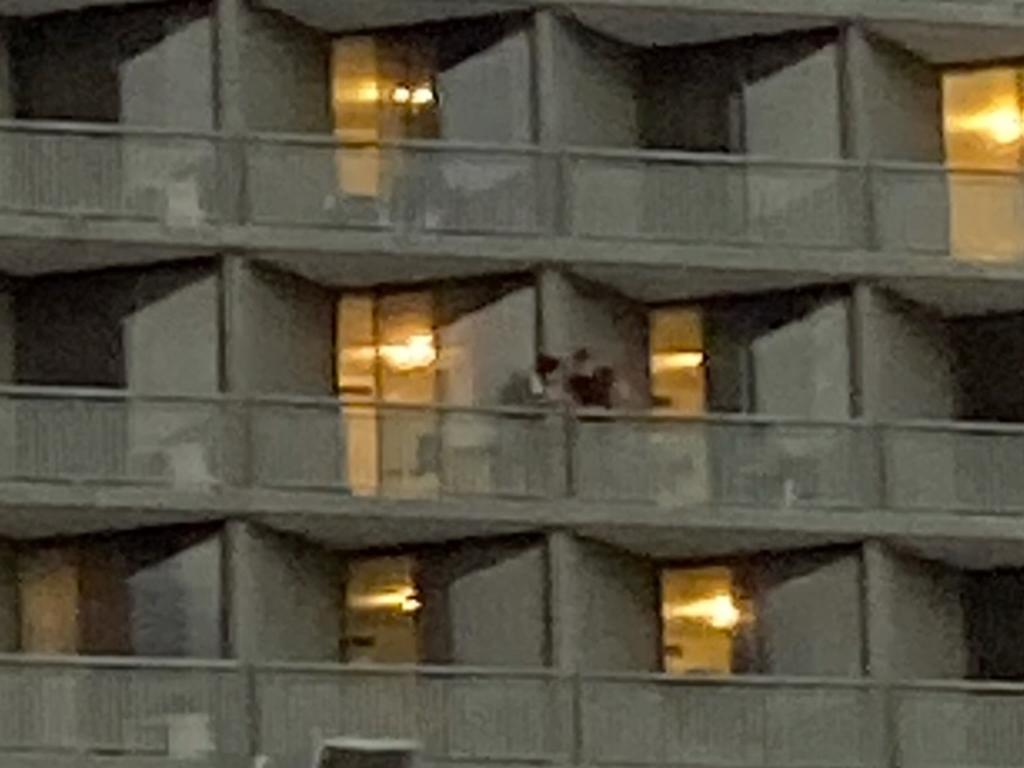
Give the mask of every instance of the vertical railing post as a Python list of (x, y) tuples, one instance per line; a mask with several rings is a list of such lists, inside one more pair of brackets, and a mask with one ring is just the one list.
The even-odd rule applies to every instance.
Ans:
[(888, 453), (887, 426), (875, 423), (868, 427), (873, 437), (870, 442), (872, 446), (873, 457), (875, 465), (873, 476), (877, 485), (876, 500), (878, 508), (882, 510), (887, 509), (891, 499), (889, 488)]
[(871, 711), (876, 712), (879, 754), (877, 760), (880, 768), (898, 768), (900, 764), (899, 724), (899, 708), (892, 682), (879, 680), (874, 682), (872, 686), (872, 702)]
[(263, 753), (261, 711), (259, 697), (259, 687), (258, 672), (254, 664), (248, 663), (243, 665), (245, 717), (246, 729), (246, 746), (247, 756), (254, 761)]
[(564, 482), (563, 493), (566, 498), (574, 498), (577, 494), (577, 478), (578, 426), (575, 411), (568, 403), (563, 406), (562, 413), (563, 446), (564, 468)]
[(877, 251), (882, 247), (878, 216), (876, 188), (876, 174), (874, 165), (870, 162), (865, 162), (859, 168), (860, 181), (862, 224), (862, 234), (864, 249), (870, 251)]
[(584, 679), (581, 671), (577, 668), (570, 677), (570, 710), (571, 714), (570, 729), (571, 736), (569, 758), (571, 766), (582, 766), (586, 757), (586, 737), (584, 695)]
[(550, 187), (554, 200), (555, 219), (554, 224), (554, 233), (566, 237), (573, 237), (575, 227), (575, 180), (574, 175), (575, 161), (568, 151), (561, 149), (555, 157), (555, 167)]

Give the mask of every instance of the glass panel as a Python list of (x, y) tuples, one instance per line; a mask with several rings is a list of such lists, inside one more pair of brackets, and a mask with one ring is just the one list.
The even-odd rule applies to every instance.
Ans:
[(691, 415), (704, 413), (706, 409), (706, 390), (702, 318), (697, 310), (683, 309), (665, 309), (652, 312), (650, 323), (650, 361), (652, 394), (657, 408), (677, 413)]
[(1015, 172), (1021, 168), (1022, 136), (1024, 132), (1021, 98), (1021, 71), (1002, 68), (946, 75), (943, 80), (944, 133), (947, 161), (954, 170), (949, 179), (950, 210), (950, 234), (953, 253), (966, 258), (998, 261), (1019, 257), (1024, 249), (1024, 192), (1018, 176), (987, 173), (991, 171)]
[(731, 571), (723, 566), (694, 569), (673, 569), (662, 573), (662, 601), (664, 660), (665, 671), (672, 673), (700, 672), (725, 674), (733, 671), (736, 639), (739, 628), (750, 620), (750, 603), (739, 596)]
[(413, 578), (413, 559), (406, 557), (365, 559), (350, 563), (346, 588), (346, 602), (344, 656), (347, 662), (414, 663), (418, 658), (417, 623), (416, 617), (421, 606)]

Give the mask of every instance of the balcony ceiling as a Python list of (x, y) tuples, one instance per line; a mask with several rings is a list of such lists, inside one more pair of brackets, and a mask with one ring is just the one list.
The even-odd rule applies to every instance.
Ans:
[(457, 18), (466, 18), (519, 10), (524, 7), (524, 2), (506, 2), (487, 0), (358, 0), (333, 1), (328, 0), (260, 0), (259, 5), (285, 13), (309, 26), (336, 33), (386, 27), (403, 26), (432, 21)]
[(740, 14), (694, 14), (668, 10), (646, 10), (590, 7), (574, 9), (573, 13), (580, 23), (601, 34), (631, 45), (644, 47), (700, 44), (761, 35), (773, 35), (828, 26), (832, 21), (826, 17), (799, 17), (772, 15)]
[(870, 30), (906, 49), (928, 62), (938, 65), (948, 65), (1016, 59), (1024, 57), (1024, 24), (1016, 26), (971, 26), (900, 22), (887, 22), (868, 25)]
[(134, 3), (152, 2), (152, 0), (0, 0), (0, 16), (38, 16), (56, 12), (80, 10), (85, 8), (102, 6), (123, 5)]

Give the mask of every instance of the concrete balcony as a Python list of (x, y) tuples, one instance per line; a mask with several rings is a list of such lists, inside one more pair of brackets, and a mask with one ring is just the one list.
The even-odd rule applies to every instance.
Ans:
[(145, 659), (41, 658), (8, 656), (0, 660), (0, 688), (6, 713), (0, 732), (0, 749), (5, 765), (145, 765), (242, 766), (255, 755), (269, 756), (271, 766), (309, 765), (311, 753), (321, 739), (339, 736), (412, 739), (420, 744), (427, 765), (454, 764), (636, 766), (725, 764), (745, 768), (798, 765), (832, 768), (903, 766), (1015, 766), (1022, 747), (1019, 725), (1024, 714), (1024, 686), (953, 682), (874, 682), (860, 679), (675, 677), (641, 674), (562, 676), (551, 670), (496, 670), (454, 667), (361, 667), (185, 661), (161, 662)]
[[(647, 264), (798, 272), (810, 269), (820, 274), (972, 274), (986, 266), (1000, 266), (999, 275), (1024, 269), (1024, 177), (1017, 173), (959, 170), (927, 165), (800, 162), (727, 155), (571, 149), (549, 153), (536, 147), (414, 143), (357, 147), (309, 137), (259, 136), (230, 140), (221, 136), (132, 130), (116, 127), (6, 122), (0, 128), (0, 235), (9, 246), (0, 258), (0, 271), (20, 274), (139, 261), (162, 248), (165, 258), (235, 249), (298, 265), (313, 252), (343, 255), (381, 255), (379, 276), (362, 259), (360, 280), (394, 280), (394, 265), (383, 256), (415, 257), (425, 270), (455, 254), (495, 268), (521, 268), (542, 259), (585, 264)], [(28, 255), (16, 245), (76, 241), (75, 252), (34, 247)], [(344, 179), (350, 172), (370, 181), (370, 189), (354, 189)], [(110, 251), (83, 254), (80, 242), (104, 244)]]
[(67, 485), (181, 491), (215, 500), (220, 493), (236, 490), (284, 495), (301, 509), (303, 497), (317, 496), (340, 510), (349, 498), (431, 501), (490, 499), (506, 502), (551, 502), (554, 510), (567, 500), (608, 507), (647, 508), (685, 524), (687, 510), (714, 508), (824, 512), (846, 510), (1017, 516), (1024, 512), (1024, 480), (1017, 471), (1024, 446), (1024, 426), (948, 422), (897, 424), (806, 422), (750, 417), (677, 418), (631, 413), (341, 403), (330, 399), (255, 399), (129, 396), (122, 392), (9, 387), (0, 393), (0, 486), (53, 488)]

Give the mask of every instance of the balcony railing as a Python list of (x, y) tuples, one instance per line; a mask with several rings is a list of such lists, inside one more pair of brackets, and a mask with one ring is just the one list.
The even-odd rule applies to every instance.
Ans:
[(1024, 514), (1024, 426), (953, 422), (879, 424), (859, 421), (812, 422), (749, 416), (685, 418), (623, 412), (350, 403), (324, 398), (151, 397), (111, 391), (0, 387), (0, 482), (130, 484), (214, 492), (227, 487), (420, 499), (475, 497), (536, 500), (574, 498), (587, 502), (660, 506), (667, 508), (708, 507), (930, 511)]
[(728, 765), (737, 767), (812, 766), (816, 768), (1000, 768), (1018, 765), (1024, 745), (1024, 685), (962, 682), (878, 682), (860, 679), (677, 676), (633, 674), (567, 676), (548, 670), (318, 665), (8, 656), (0, 658), (0, 754), (85, 755), (155, 760), (163, 757), (198, 766), (245, 765), (251, 756), (267, 755), (271, 766), (311, 765), (311, 753), (322, 739), (339, 736), (412, 739), (420, 744), (427, 764), (642, 766)]
[(329, 137), (268, 135), (228, 138), (218, 134), (181, 133), (95, 125), (0, 121), (0, 213), (130, 220), (181, 228), (235, 224), (291, 229), (362, 229), (428, 236), (448, 234), (642, 241), (696, 244), (872, 251), (1005, 262), (1024, 260), (1024, 174), (901, 163), (818, 162), (646, 150), (546, 149), (530, 146), (419, 142), (344, 145)]

